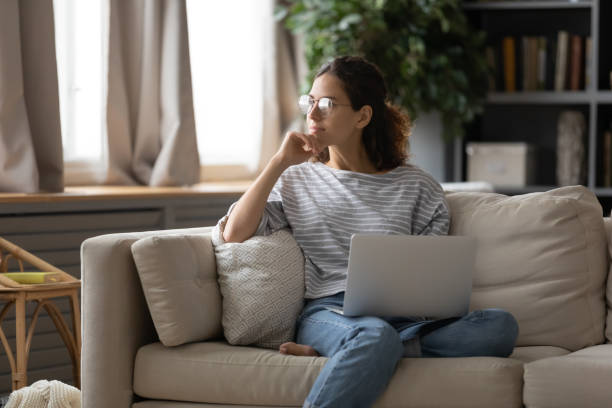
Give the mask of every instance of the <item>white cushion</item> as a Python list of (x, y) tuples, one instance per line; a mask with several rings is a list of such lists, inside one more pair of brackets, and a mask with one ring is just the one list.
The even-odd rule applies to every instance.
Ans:
[(451, 211), (451, 234), (477, 237), (478, 246), (474, 276), (471, 309), (498, 307), (511, 312), (519, 322), (519, 335), (516, 346), (547, 345), (561, 347), (572, 351), (603, 342), (605, 317), (604, 290), (608, 268), (606, 240), (601, 207), (594, 194), (583, 186), (571, 186), (544, 192), (510, 197), (491, 193), (448, 193), (447, 198)]
[(200, 341), (216, 337), (221, 334), (221, 298), (218, 286), (212, 244), (209, 235), (167, 235), (149, 237), (136, 241), (131, 248), (150, 313), (160, 340), (166, 346), (176, 346), (187, 342)]
[(241, 243), (225, 243), (215, 246), (215, 253), (219, 278), (219, 284), (223, 299), (222, 325), (225, 336), (231, 345), (254, 345), (276, 349), (282, 343), (293, 339), (297, 317), (303, 307), (304, 287), (304, 260), (301, 250), (290, 232), (286, 230), (280, 230), (268, 236), (255, 236)]

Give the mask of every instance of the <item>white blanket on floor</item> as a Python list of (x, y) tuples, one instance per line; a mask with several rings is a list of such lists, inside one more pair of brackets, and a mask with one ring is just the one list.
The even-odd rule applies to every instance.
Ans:
[(4, 408), (81, 408), (81, 398), (80, 391), (76, 388), (56, 380), (49, 381), (45, 380), (40, 380), (27, 387), (22, 388), (11, 393), (8, 401)]

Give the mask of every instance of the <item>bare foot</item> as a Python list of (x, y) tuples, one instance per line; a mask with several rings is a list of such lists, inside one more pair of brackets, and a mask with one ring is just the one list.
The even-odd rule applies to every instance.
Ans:
[(319, 355), (316, 350), (312, 347), (307, 345), (297, 344), (293, 342), (288, 342), (282, 344), (279, 348), (279, 352), (282, 354), (292, 355), (299, 356), (305, 356), (318, 357)]

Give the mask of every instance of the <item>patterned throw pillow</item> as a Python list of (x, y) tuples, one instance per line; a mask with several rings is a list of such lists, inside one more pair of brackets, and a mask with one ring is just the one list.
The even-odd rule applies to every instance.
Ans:
[(303, 306), (304, 286), (304, 260), (301, 250), (288, 230), (280, 230), (268, 236), (255, 236), (241, 243), (221, 243), (215, 247), (215, 252), (219, 285), (223, 299), (222, 324), (225, 336), (229, 343), (235, 345), (253, 345), (269, 348), (276, 348), (284, 342), (293, 340), (296, 320)]

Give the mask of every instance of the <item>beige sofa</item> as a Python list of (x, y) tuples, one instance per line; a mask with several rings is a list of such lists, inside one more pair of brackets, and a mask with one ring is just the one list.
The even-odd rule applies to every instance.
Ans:
[[(584, 187), (567, 187), (543, 193), (509, 197), (488, 193), (449, 193), (447, 197), (452, 215), (451, 234), (475, 236), (479, 242), (474, 278), (472, 308), (501, 307), (513, 313), (519, 322), (520, 332), (516, 349), (510, 358), (488, 358), (402, 359), (387, 390), (376, 403), (376, 407), (601, 407), (612, 406), (612, 314), (612, 284), (607, 282), (610, 259), (609, 250), (612, 224), (605, 218), (595, 196)], [(83, 311), (82, 393), (84, 407), (119, 408), (168, 408), (250, 406), (300, 406), (326, 359), (322, 358), (284, 356), (273, 350), (231, 346), (219, 338), (173, 347), (165, 347), (159, 343), (146, 303), (130, 249), (132, 243), (144, 237), (163, 234), (210, 234), (210, 228), (114, 234), (89, 239), (82, 245)]]

